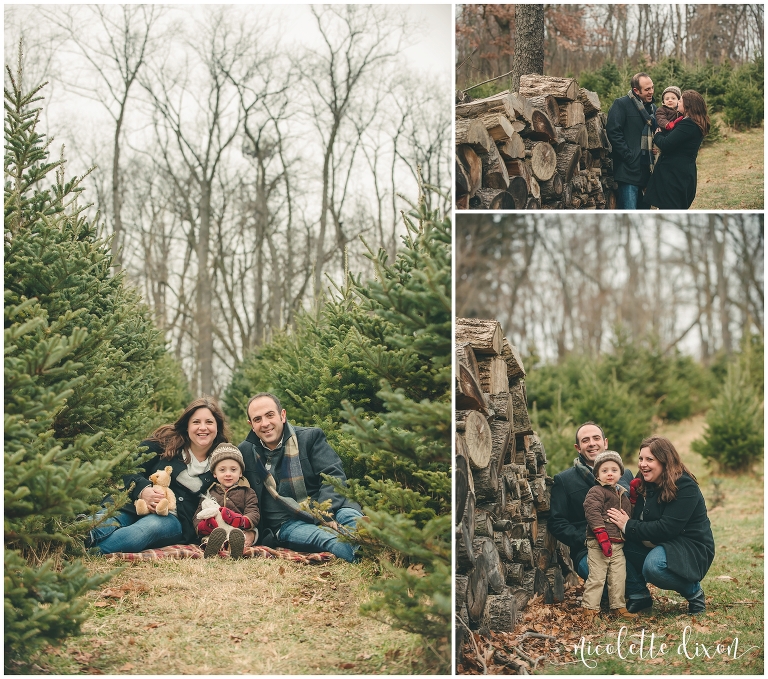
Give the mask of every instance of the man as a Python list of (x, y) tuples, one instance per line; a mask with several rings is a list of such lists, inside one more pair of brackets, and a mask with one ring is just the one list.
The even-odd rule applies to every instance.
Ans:
[(630, 93), (614, 101), (609, 111), (606, 129), (609, 140), (612, 146), (613, 174), (618, 186), (617, 205), (618, 209), (640, 209), (642, 198), (641, 192), (647, 187), (651, 175), (655, 157), (653, 151), (653, 134), (656, 127), (655, 112), (657, 107), (653, 104), (654, 88), (652, 80), (646, 73), (639, 73), (632, 77)]
[[(362, 515), (360, 506), (338, 494), (320, 475), (325, 474), (346, 483), (346, 478), (339, 455), (329, 445), (323, 432), (318, 428), (294, 426), (287, 422), (286, 411), (281, 408), (279, 399), (271, 393), (259, 393), (250, 399), (247, 405), (248, 420), (252, 430), (238, 447), (245, 461), (245, 477), (258, 496), (261, 513), (259, 527), (263, 543), (270, 542), (270, 531), (281, 545), (297, 551), (329, 551), (339, 557), (351, 562), (355, 560), (356, 545), (339, 540), (339, 531), (353, 529)], [(322, 522), (306, 510), (306, 505), (298, 506), (308, 498), (318, 504), (331, 499), (330, 519)]]
[[(608, 442), (600, 426), (591, 421), (583, 424), (577, 429), (575, 447), (578, 453), (572, 467), (556, 475), (551, 495), (550, 516), (548, 528), (556, 538), (570, 548), (570, 556), (578, 574), (586, 581), (589, 574), (587, 562), (587, 548), (585, 543), (588, 527), (583, 505), (588, 491), (597, 483), (592, 469), (595, 458), (608, 448)], [(626, 566), (627, 575), (625, 588), (628, 612), (634, 613), (652, 605), (652, 600), (645, 584), (628, 559)], [(628, 490), (634, 475), (627, 468), (618, 483)]]

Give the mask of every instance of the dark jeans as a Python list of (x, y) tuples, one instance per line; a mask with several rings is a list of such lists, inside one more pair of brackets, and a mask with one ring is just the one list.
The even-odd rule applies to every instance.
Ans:
[[(646, 585), (646, 581), (638, 571), (635, 565), (631, 562), (626, 553), (629, 543), (625, 541), (624, 547), (626, 566), (625, 598), (628, 600), (633, 599), (641, 599), (651, 596)], [(587, 562), (587, 555), (585, 555), (578, 564), (576, 569), (578, 574), (586, 581), (588, 578), (589, 572)]]
[(646, 583), (651, 583), (662, 589), (673, 591), (688, 599), (696, 595), (700, 589), (700, 583), (687, 581), (678, 575), (670, 571), (667, 566), (666, 551), (663, 546), (657, 546), (651, 549), (641, 544), (626, 542), (624, 550), (629, 575), (630, 562), (637, 574), (639, 572), (644, 587)]
[(617, 193), (617, 209), (624, 210), (631, 210), (642, 209), (642, 204), (641, 187), (627, 183), (617, 182), (618, 186)]

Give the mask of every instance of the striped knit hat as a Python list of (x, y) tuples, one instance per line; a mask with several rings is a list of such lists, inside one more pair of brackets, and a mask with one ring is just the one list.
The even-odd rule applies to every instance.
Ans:
[(244, 471), (244, 461), (241, 453), (237, 447), (230, 443), (225, 442), (218, 445), (211, 454), (209, 460), (210, 462), (209, 467), (212, 473), (214, 472), (217, 464), (224, 460), (230, 459), (235, 461), (240, 465), (241, 473)]
[(678, 99), (678, 100), (682, 98), (682, 93), (680, 88), (676, 86), (669, 86), (663, 91), (662, 96), (662, 103), (664, 95), (668, 92), (672, 92), (675, 93)]
[(621, 476), (624, 474), (625, 470), (621, 457), (616, 451), (604, 451), (595, 458), (593, 465), (593, 475), (597, 478), (600, 466), (607, 461), (613, 461), (617, 463), (620, 469)]

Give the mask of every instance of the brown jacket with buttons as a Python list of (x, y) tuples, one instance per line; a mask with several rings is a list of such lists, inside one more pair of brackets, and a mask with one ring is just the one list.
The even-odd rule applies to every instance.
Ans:
[(599, 484), (589, 489), (584, 502), (584, 511), (590, 530), (602, 527), (605, 528), (611, 542), (624, 542), (622, 533), (618, 526), (611, 522), (608, 518), (607, 512), (608, 508), (622, 509), (630, 516), (632, 512), (632, 507), (625, 489), (618, 484), (614, 487)]

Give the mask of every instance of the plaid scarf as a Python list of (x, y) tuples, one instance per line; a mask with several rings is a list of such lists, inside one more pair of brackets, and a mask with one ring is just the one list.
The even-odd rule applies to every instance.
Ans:
[(653, 116), (647, 110), (641, 100), (636, 97), (634, 92), (630, 89), (628, 96), (630, 100), (634, 103), (641, 116), (645, 119), (645, 128), (643, 131), (643, 135), (640, 139), (640, 154), (644, 156), (649, 168), (653, 173), (653, 164), (657, 161), (652, 151), (653, 147)]
[(652, 152), (653, 142), (653, 133), (654, 121), (652, 115), (648, 113), (643, 102), (630, 90), (628, 94), (629, 98), (634, 104), (646, 122), (646, 126), (643, 131), (641, 139), (641, 155), (644, 156), (644, 161), (648, 164), (651, 174), (654, 169), (655, 157)]
[(597, 483), (592, 468), (586, 465), (582, 457), (580, 456), (574, 459), (573, 464), (579, 474), (591, 485), (596, 485)]
[(258, 475), (262, 480), (268, 493), (278, 502), (291, 512), (298, 519), (316, 524), (319, 522), (312, 515), (299, 507), (299, 503), (307, 499), (307, 495), (303, 473), (301, 467), (296, 433), (292, 426), (286, 421), (285, 426), (287, 437), (281, 465), (281, 490), (288, 495), (279, 493), (273, 476), (266, 468), (259, 455), (255, 454), (257, 466), (256, 471)]

